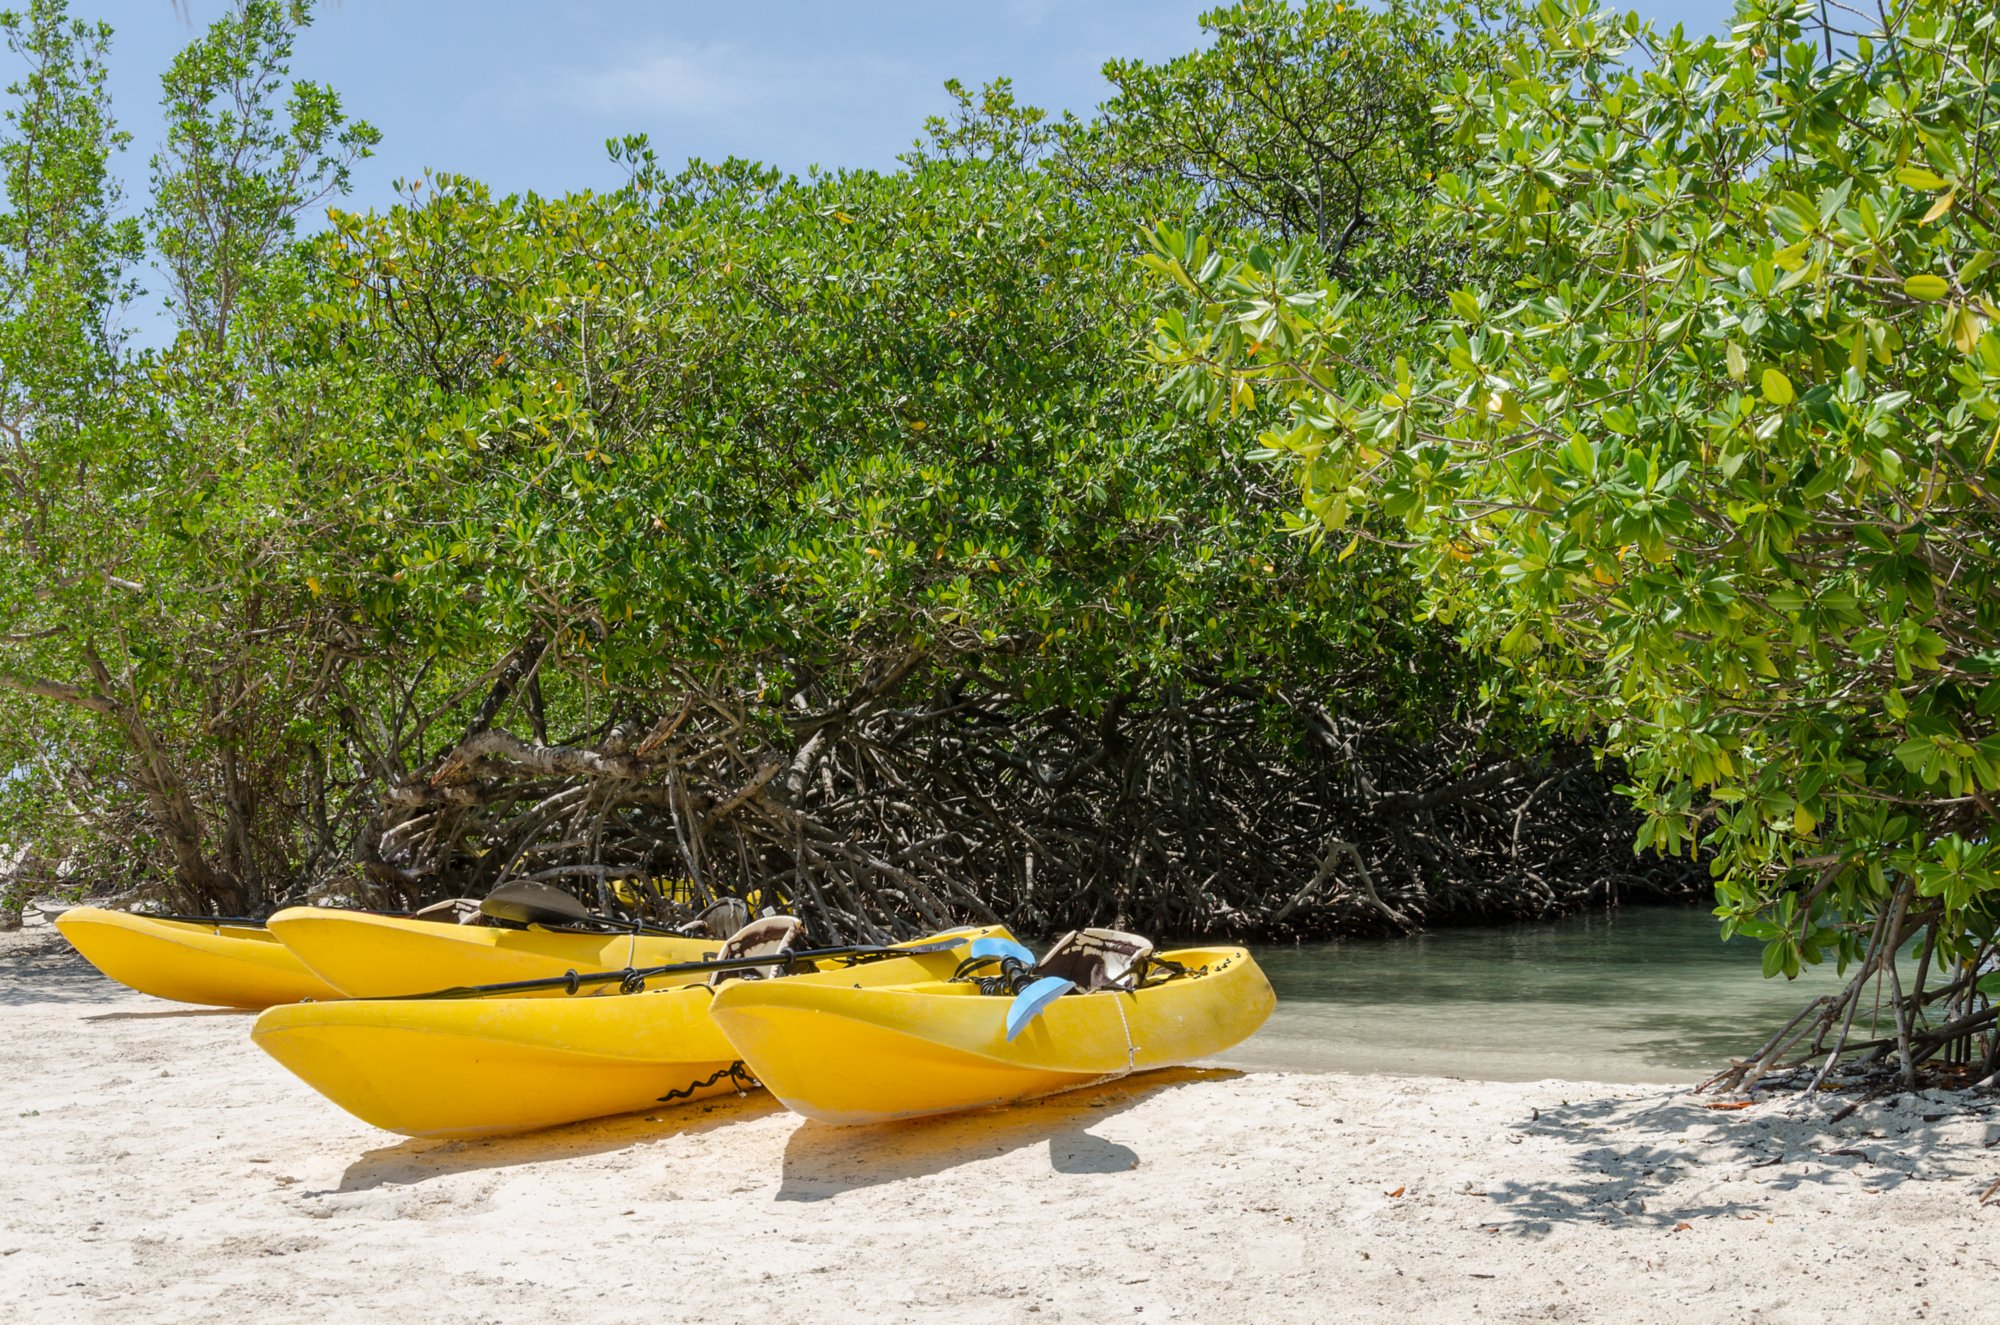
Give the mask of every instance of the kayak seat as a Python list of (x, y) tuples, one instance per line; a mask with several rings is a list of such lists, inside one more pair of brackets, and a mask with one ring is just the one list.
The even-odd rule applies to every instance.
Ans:
[[(797, 949), (803, 944), (806, 928), (804, 921), (788, 916), (769, 916), (752, 921), (727, 939), (716, 957), (720, 960), (781, 956)], [(782, 962), (744, 970), (715, 972), (709, 978), (709, 987), (714, 988), (733, 978), (765, 979), (777, 977), (784, 969)]]
[(598, 926), (602, 920), (590, 912), (576, 897), (563, 890), (528, 880), (518, 880), (496, 886), (478, 906), (487, 919), (517, 926)]
[(722, 897), (705, 908), (688, 923), (679, 927), (680, 932), (688, 934), (705, 934), (709, 937), (722, 940), (730, 938), (750, 922), (751, 917), (748, 905), (742, 899), (734, 897)]
[(438, 923), (466, 925), (480, 925), (486, 923), (487, 917), (482, 913), (478, 899), (460, 898), (449, 898), (427, 905), (411, 913), (409, 918)]
[(1142, 981), (1147, 961), (1154, 952), (1154, 943), (1140, 936), (1108, 929), (1088, 928), (1070, 932), (1055, 942), (1033, 969), (1035, 978), (1052, 977), (1069, 980), (1083, 993), (1103, 989), (1135, 990)]

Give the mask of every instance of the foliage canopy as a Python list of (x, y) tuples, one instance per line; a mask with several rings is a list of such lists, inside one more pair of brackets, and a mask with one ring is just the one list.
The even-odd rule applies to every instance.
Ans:
[(631, 181), (612, 193), (501, 197), (459, 176), (410, 181), (393, 207), (332, 214), (326, 231), (301, 235), (303, 210), (338, 194), (376, 137), (329, 89), (289, 77), (310, 6), (244, 0), (176, 57), (163, 78), (168, 125), (144, 219), (182, 334), (166, 349), (132, 353), (109, 332), (141, 234), (111, 217), (104, 165), (117, 145), (97, 72), (105, 38), (45, 0), (17, 28), (50, 70), (71, 171), (43, 209), (81, 238), (60, 261), (22, 240), (8, 314), (35, 409), (8, 453), (25, 505), (0, 528), (0, 789), (8, 834), (73, 872), (166, 880), (178, 904), (243, 912), (304, 896), (400, 903), (537, 877), (610, 901), (651, 885), (671, 907), (726, 890), (796, 907), (829, 937), (909, 928), (995, 908), (1034, 928), (1122, 919), (1180, 931), (1402, 923), (1436, 913), (1539, 913), (1630, 878), (1615, 808), (1581, 754), (1471, 711), (1476, 665), (1414, 612), (1415, 590), (1386, 548), (1326, 561), (1294, 537), (1290, 494), (1246, 457), (1250, 426), (1185, 417), (1142, 372), (1149, 274), (1133, 261), (1145, 220), (1279, 224), (1216, 193), (1187, 143), (1160, 157), (1164, 124), (1191, 125), (1215, 86), (1326, 75), (1381, 112), (1362, 137), (1342, 140), (1340, 98), (1318, 97), (1304, 140), (1273, 124), (1245, 128), (1262, 170), (1353, 179), (1367, 224), (1348, 225), (1339, 260), (1390, 271), (1443, 140), (1414, 130), (1424, 81), (1488, 45), (1431, 31), (1429, 11), (1258, 8), (1222, 49), (1166, 71), (1122, 65), (1123, 99), (1101, 127), (1051, 123), (1000, 83), (972, 96), (895, 170), (785, 177), (739, 160), (669, 172), (641, 137), (609, 144)]
[(1189, 402), (1214, 408), (1251, 391), (1290, 401), (1291, 423), (1265, 435), (1265, 453), (1291, 462), (1315, 520), (1341, 540), (1405, 539), (1430, 612), (1500, 661), (1543, 714), (1627, 760), (1645, 819), (1641, 847), (1712, 849), (1724, 929), (1764, 939), (1771, 974), (1836, 955), (1874, 972), (1909, 934), (1921, 932), (1949, 980), (1938, 996), (1962, 998), (2000, 917), (1995, 798), (2000, 792), (2000, 347), (1992, 265), (2000, 247), (1991, 9), (1929, 0), (1889, 5), (1879, 31), (1823, 30), (1813, 5), (1746, 0), (1726, 36), (1666, 33), (1583, 0), (1546, 0), (1502, 67), (1448, 88), (1451, 133), (1477, 159), (1440, 183), (1438, 216), (1475, 240), (1480, 262), (1510, 278), (1453, 291), (1421, 350), (1388, 366), (1372, 359), (1347, 295), (1317, 289), (1296, 255), (1218, 252), (1191, 235), (1160, 233), (1154, 264), (1184, 291), (1155, 348)]

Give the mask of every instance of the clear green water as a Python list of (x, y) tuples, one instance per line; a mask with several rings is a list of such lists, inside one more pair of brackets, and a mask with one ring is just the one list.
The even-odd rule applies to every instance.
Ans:
[(1749, 940), (1719, 941), (1716, 921), (1704, 908), (1628, 907), (1550, 922), (1490, 929), (1442, 931), (1399, 940), (1358, 940), (1252, 949), (1278, 994), (1278, 1009), (1260, 1034), (1215, 1061), (1234, 1066), (1284, 1070), (1406, 1073), (1497, 1080), (1565, 1079), (1622, 1082), (1691, 1081), (1752, 1050), (1813, 996), (1838, 985), (1831, 966), (1805, 972), (1797, 981), (1764, 981), (1759, 970), (1761, 946)]

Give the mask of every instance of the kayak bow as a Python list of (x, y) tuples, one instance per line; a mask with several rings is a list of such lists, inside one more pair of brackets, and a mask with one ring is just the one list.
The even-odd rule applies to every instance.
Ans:
[(313, 973), (271, 933), (250, 924), (161, 918), (91, 907), (74, 907), (55, 918), (56, 927), (81, 955), (108, 978), (140, 992), (173, 1001), (253, 1010), (304, 999), (339, 999), (340, 991)]

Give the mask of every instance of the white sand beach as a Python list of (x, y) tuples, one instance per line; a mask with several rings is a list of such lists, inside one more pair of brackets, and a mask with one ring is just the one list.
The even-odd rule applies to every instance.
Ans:
[(109, 985), (39, 925), (0, 939), (0, 1115), (6, 1200), (0, 1204), (0, 1319), (94, 1322), (658, 1322), (820, 1319), (899, 1322), (1314, 1321), (1991, 1321), (1999, 1276), (2000, 1166), (2000, 1099), (1938, 1092), (1879, 1101), (1836, 1123), (1839, 1096), (1718, 1111), (1684, 1088), (1193, 1069), (1147, 1076), (1010, 1110), (861, 1130), (804, 1123), (761, 1094), (483, 1142), (410, 1141), (356, 1122), (288, 1075), (248, 1040), (249, 1016), (168, 1005)]

